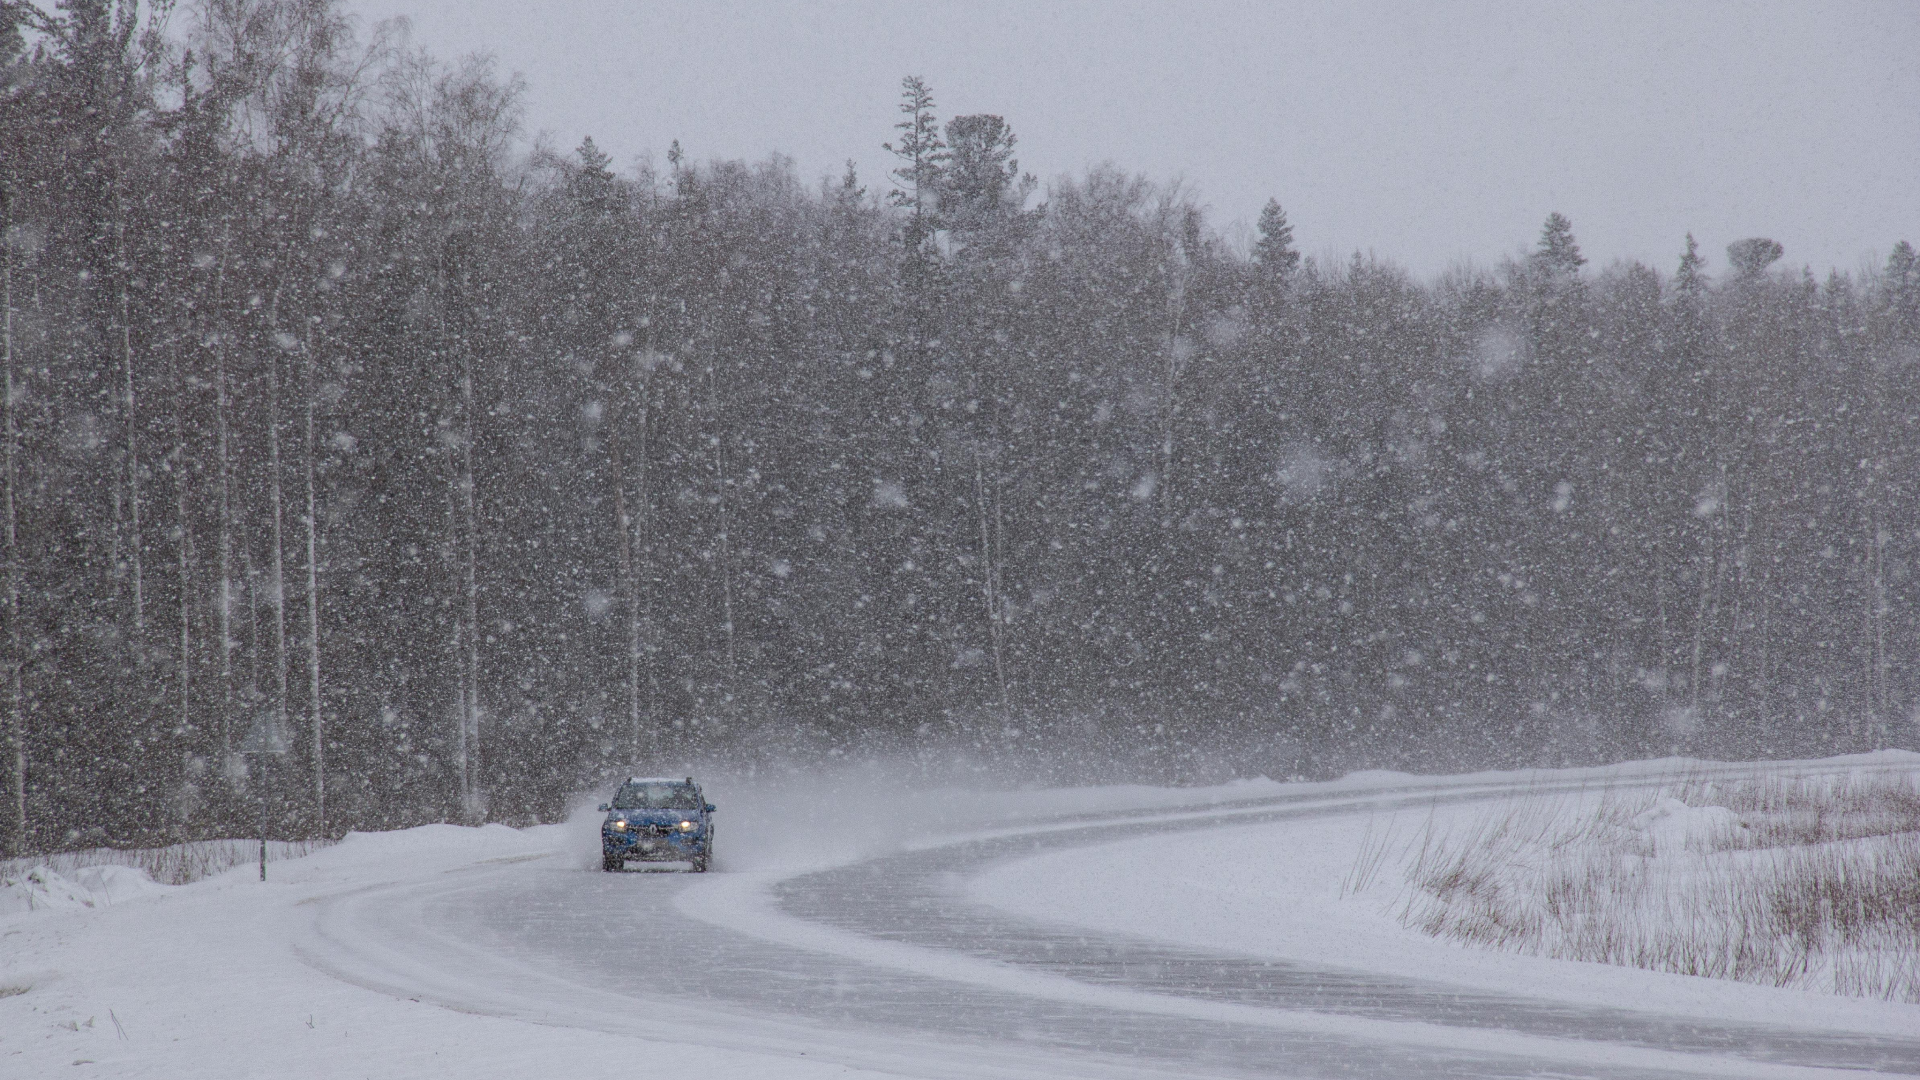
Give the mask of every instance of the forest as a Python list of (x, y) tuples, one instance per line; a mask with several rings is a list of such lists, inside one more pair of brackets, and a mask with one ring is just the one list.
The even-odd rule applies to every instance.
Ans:
[(264, 798), (285, 837), (446, 821), (552, 820), (584, 784), (698, 760), (768, 768), (885, 755), (1075, 781), (1319, 777), (1363, 767), (1432, 771), (1688, 754), (1745, 759), (1920, 745), (1920, 478), (1920, 265), (1897, 236), (1882, 264), (1817, 274), (1762, 236), (1710, 253), (1682, 235), (1668, 264), (1588, 265), (1567, 217), (1551, 212), (1528, 252), (1419, 280), (1381, 256), (1304, 257), (1278, 200), (1243, 237), (1211, 222), (1195, 192), (1106, 165), (1042, 183), (1020, 171), (1012, 117), (941, 114), (925, 81), (903, 80), (889, 176), (804, 178), (787, 159), (702, 161), (675, 143), (662, 166), (620, 169), (588, 139), (558, 151), (522, 130), (523, 85), (483, 57), (441, 62), (384, 24), (361, 34), (336, 0), (68, 0), (53, 8), (0, 0), (0, 305), (4, 310), (4, 849), (8, 853), (246, 834)]

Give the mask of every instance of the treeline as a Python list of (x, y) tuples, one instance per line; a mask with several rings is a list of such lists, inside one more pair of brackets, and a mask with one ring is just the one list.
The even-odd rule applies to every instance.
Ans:
[[(1690, 238), (1672, 275), (1636, 263), (1592, 270), (1557, 213), (1531, 256), (1421, 284), (1387, 263), (1302, 260), (1276, 203), (1245, 251), (1220, 236), (1185, 191), (1102, 167), (1036, 191), (999, 116), (937, 117), (931, 91), (907, 79), (890, 183), (803, 182), (786, 161), (696, 163), (674, 147), (664, 169), (620, 176), (589, 140), (569, 154), (526, 149), (516, 84), (479, 59), (444, 66), (382, 34), (358, 44), (335, 0), (204, 0), (161, 27), (121, 0), (72, 0), (53, 12), (0, 2), (0, 214), (4, 214), (6, 839), (12, 851), (234, 832), (271, 796), (277, 829), (314, 832), (445, 819), (547, 817), (585, 779), (716, 751), (756, 759), (951, 752), (1145, 778), (1579, 761), (1674, 750), (1767, 756), (1913, 743), (1920, 678), (1915, 586), (1920, 267), (1902, 242), (1881, 271), (1855, 276), (1780, 269), (1778, 244), (1743, 240), (1712, 275)], [(285, 758), (239, 753), (281, 735)]]

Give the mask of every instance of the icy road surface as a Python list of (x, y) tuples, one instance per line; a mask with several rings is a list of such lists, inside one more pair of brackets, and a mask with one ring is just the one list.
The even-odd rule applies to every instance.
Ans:
[[(965, 883), (997, 868), (1048, 865), (1037, 856), (1137, 838), (1179, 839), (1226, 827), (1321, 821), (1507, 795), (1516, 780), (1410, 781), (1406, 784), (1339, 791), (1324, 787), (1195, 807), (1073, 815), (941, 839), (922, 836), (902, 849), (832, 865), (704, 875), (599, 872), (581, 852), (533, 854), (320, 898), (301, 952), (315, 966), (360, 985), (473, 1013), (913, 1076), (1740, 1077), (1920, 1073), (1920, 1032), (1825, 1030), (1592, 1005), (1110, 933), (1015, 914), (972, 899)], [(1592, 784), (1588, 777), (1544, 782), (1532, 778), (1528, 792)], [(720, 833), (721, 870), (725, 871), (728, 833)]]

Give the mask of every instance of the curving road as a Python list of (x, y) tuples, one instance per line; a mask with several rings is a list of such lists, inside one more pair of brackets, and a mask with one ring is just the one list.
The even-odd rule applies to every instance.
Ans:
[(1192, 808), (1066, 818), (954, 839), (798, 874), (601, 873), (584, 869), (579, 852), (471, 867), (438, 881), (397, 883), (321, 900), (301, 947), (312, 964), (363, 985), (460, 1009), (678, 1041), (789, 1054), (912, 1075), (970, 1080), (984, 1076), (1589, 1077), (1630, 1078), (1920, 1074), (1920, 1033), (1908, 1039), (1797, 1032), (1577, 1006), (1111, 936), (1026, 920), (967, 900), (956, 883), (1008, 858), (1143, 835), (1508, 796), (1511, 787), (1456, 783), (1342, 795), (1308, 794)]

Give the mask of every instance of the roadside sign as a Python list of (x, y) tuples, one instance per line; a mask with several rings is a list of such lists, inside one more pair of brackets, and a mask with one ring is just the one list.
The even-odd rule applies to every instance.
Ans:
[(275, 718), (269, 713), (262, 713), (257, 716), (237, 750), (243, 754), (263, 754), (284, 755), (291, 750), (291, 741)]
[[(260, 711), (256, 716), (237, 750), (241, 754), (263, 754), (275, 757), (287, 755), (291, 748), (291, 740), (273, 712)], [(261, 882), (267, 881), (267, 786), (264, 773), (259, 787), (260, 829), (259, 873)], [(264, 769), (268, 764), (269, 760), (261, 762)]]

